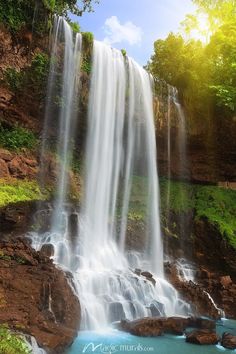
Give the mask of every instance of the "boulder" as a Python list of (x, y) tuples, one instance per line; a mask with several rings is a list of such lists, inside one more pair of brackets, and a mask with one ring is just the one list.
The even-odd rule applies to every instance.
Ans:
[(118, 328), (119, 329), (134, 335), (142, 337), (154, 337), (161, 336), (163, 333), (161, 322), (153, 318), (144, 318), (139, 320), (131, 321), (123, 320), (119, 323)]
[(204, 329), (200, 330), (195, 330), (191, 332), (186, 335), (186, 342), (194, 344), (203, 345), (215, 345), (219, 342), (219, 338), (216, 332), (210, 330)]
[(119, 320), (125, 319), (125, 313), (122, 304), (118, 302), (114, 302), (109, 304), (109, 316), (110, 322), (121, 321)]
[(184, 331), (188, 324), (188, 318), (180, 317), (163, 317), (155, 318), (148, 317), (132, 321), (121, 321), (119, 325), (119, 329), (123, 330), (130, 333), (134, 335), (145, 337), (152, 337), (159, 336), (163, 333), (178, 335), (183, 335)]
[(226, 332), (224, 333), (223, 334), (221, 342), (221, 345), (226, 348), (232, 350), (236, 349), (236, 336)]

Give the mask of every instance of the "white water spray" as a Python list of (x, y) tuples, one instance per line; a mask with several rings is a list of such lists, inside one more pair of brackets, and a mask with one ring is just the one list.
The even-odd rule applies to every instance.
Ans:
[[(131, 59), (123, 57), (122, 53), (96, 41), (94, 43), (88, 119), (86, 154), (85, 191), (80, 213), (65, 206), (68, 189), (67, 176), (68, 157), (72, 148), (70, 142), (72, 136), (75, 116), (73, 106), (78, 95), (75, 78), (77, 74), (80, 54), (78, 50), (79, 38), (75, 42), (70, 31), (63, 22), (64, 46), (63, 76), (61, 97), (66, 100), (67, 105), (61, 107), (58, 136), (58, 154), (61, 160), (57, 190), (56, 207), (53, 213), (51, 230), (43, 235), (32, 234), (34, 248), (40, 249), (43, 244), (51, 243), (54, 248), (54, 261), (62, 267), (71, 271), (74, 277), (74, 284), (77, 290), (82, 310), (82, 328), (95, 329), (108, 326), (111, 322), (126, 318), (131, 320), (137, 318), (155, 315), (183, 315), (188, 313), (189, 307), (186, 303), (180, 300), (176, 291), (163, 277), (163, 255), (159, 215), (159, 201), (156, 148), (153, 112), (152, 79), (147, 72)], [(129, 236), (129, 217), (142, 219), (144, 227), (143, 233), (144, 247), (138, 251), (127, 249), (126, 241)], [(154, 283), (138, 272), (134, 272), (134, 268), (151, 271), (155, 278)], [(72, 243), (71, 232), (71, 217), (76, 225)], [(49, 89), (54, 77), (51, 72)]]

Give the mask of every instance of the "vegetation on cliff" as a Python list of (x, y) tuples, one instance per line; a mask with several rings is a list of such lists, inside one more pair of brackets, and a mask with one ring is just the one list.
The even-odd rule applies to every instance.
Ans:
[(0, 180), (0, 207), (3, 207), (7, 205), (7, 204), (19, 202), (37, 200), (43, 200), (47, 199), (47, 195), (45, 192), (43, 195), (38, 184), (36, 181), (19, 180), (15, 179), (10, 179), (12, 180)]
[[(235, 59), (236, 55), (236, 21), (235, 0), (229, 0), (224, 1), (218, 0), (211, 0), (207, 1), (197, 0), (192, 1), (198, 6), (195, 15), (188, 15), (182, 25), (183, 31), (183, 35), (179, 34), (170, 33), (166, 39), (160, 39), (155, 42), (154, 47), (154, 54), (147, 66), (148, 70), (168, 83), (177, 87), (185, 105), (190, 113), (194, 113), (197, 116), (206, 116), (212, 109), (216, 112), (223, 112), (227, 115), (231, 115), (236, 112), (236, 63)], [(198, 38), (202, 38), (201, 42)]]
[(24, 338), (18, 334), (10, 331), (7, 327), (8, 326), (1, 325), (0, 328), (0, 353), (3, 354), (28, 354), (32, 353)]
[(187, 213), (194, 211), (194, 219), (203, 218), (207, 219), (209, 223), (215, 226), (219, 231), (223, 238), (227, 240), (231, 246), (233, 246), (236, 250), (236, 191), (215, 186), (207, 186), (187, 183), (176, 181), (169, 181), (166, 179), (161, 179), (160, 184), (161, 210), (164, 215), (169, 211), (181, 215), (181, 213)]
[(69, 11), (70, 12), (78, 16), (82, 16), (83, 13), (87, 11), (89, 12), (93, 10), (92, 9), (93, 2), (99, 2), (96, 0), (79, 0), (81, 1), (73, 0), (10, 0), (6, 1), (2, 0), (0, 2), (0, 22), (7, 26), (11, 31), (15, 33), (24, 27), (35, 31), (39, 34), (45, 33), (51, 26), (51, 19), (54, 14), (59, 15), (65, 16), (69, 19), (67, 15)]

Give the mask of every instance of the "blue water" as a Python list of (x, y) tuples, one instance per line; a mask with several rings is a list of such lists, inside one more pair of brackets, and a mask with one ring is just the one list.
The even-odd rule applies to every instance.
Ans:
[[(205, 354), (226, 353), (224, 354), (236, 353), (236, 350), (227, 350), (219, 345), (215, 346), (214, 345), (202, 346), (190, 344), (185, 342), (185, 336), (177, 336), (165, 335), (161, 337), (153, 338), (144, 338), (130, 335), (130, 334), (111, 329), (103, 332), (84, 331), (80, 332), (77, 338), (66, 354), (82, 354), (84, 353), (91, 354), (95, 353), (100, 354), (131, 354), (135, 353), (168, 354)], [(226, 331), (236, 335), (236, 321), (224, 320), (217, 324), (217, 331), (219, 335)]]

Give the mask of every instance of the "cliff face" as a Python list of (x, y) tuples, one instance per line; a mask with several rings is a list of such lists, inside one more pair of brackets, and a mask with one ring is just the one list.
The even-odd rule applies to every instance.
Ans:
[[(184, 145), (180, 130), (184, 128), (181, 125), (181, 119), (173, 102), (169, 105), (169, 119), (168, 116), (168, 97), (167, 88), (165, 88), (155, 97), (154, 107), (156, 127), (159, 172), (161, 176), (168, 176), (168, 133), (170, 138), (170, 176), (174, 179), (182, 179), (202, 183), (209, 183), (216, 184), (220, 182), (236, 182), (236, 161), (235, 157), (236, 145), (236, 117), (230, 116), (223, 116), (218, 112), (214, 114), (210, 112), (203, 117), (189, 111), (183, 107), (183, 111), (185, 118), (185, 136), (186, 156), (183, 155), (181, 144), (181, 138)], [(186, 158), (186, 163), (182, 160)], [(169, 126), (169, 134), (168, 131), (168, 124)]]
[(9, 239), (9, 236), (6, 241), (1, 239), (0, 244), (0, 304), (1, 308), (0, 319), (0, 323), (7, 323), (10, 328), (32, 335), (36, 338), (37, 342), (50, 353), (63, 353), (66, 346), (70, 345), (77, 333), (79, 327), (80, 317), (80, 306), (78, 300), (69, 284), (71, 282), (70, 275), (66, 275), (60, 270), (55, 267), (50, 259), (42, 252), (35, 252), (24, 239)]

